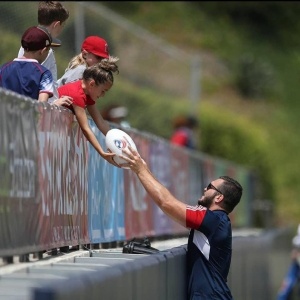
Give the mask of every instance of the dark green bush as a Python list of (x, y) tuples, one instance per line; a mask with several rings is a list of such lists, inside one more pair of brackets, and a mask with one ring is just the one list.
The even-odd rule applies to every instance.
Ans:
[(236, 65), (234, 69), (235, 73), (235, 84), (237, 89), (240, 93), (245, 99), (254, 98), (263, 98), (268, 96), (274, 85), (274, 73), (271, 66), (265, 61), (258, 59), (251, 54), (244, 54), (236, 61)]
[(245, 166), (251, 169), (255, 172), (259, 179), (263, 188), (260, 195), (256, 195), (263, 199), (267, 197), (268, 200), (276, 201), (272, 166), (270, 160), (268, 135), (266, 131), (262, 128), (242, 117), (221, 109), (206, 105), (202, 107), (201, 116), (201, 139), (202, 151), (210, 154)]

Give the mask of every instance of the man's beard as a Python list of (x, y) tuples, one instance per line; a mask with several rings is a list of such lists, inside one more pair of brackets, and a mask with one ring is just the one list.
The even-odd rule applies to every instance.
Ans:
[(198, 200), (198, 205), (200, 205), (209, 209), (213, 203), (213, 200), (215, 196), (215, 194), (214, 194), (210, 196), (208, 196), (204, 195), (201, 199)]

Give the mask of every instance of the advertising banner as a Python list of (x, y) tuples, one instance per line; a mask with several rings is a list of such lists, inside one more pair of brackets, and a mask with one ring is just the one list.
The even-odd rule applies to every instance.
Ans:
[[(155, 176), (166, 188), (170, 189), (172, 184), (171, 162), (170, 144), (167, 143), (161, 140), (156, 140), (151, 142), (150, 147), (150, 154), (149, 167), (152, 171)], [(172, 234), (173, 227), (171, 219), (152, 201), (153, 213), (153, 217), (154, 231), (155, 235), (159, 235)]]
[[(125, 233), (126, 239), (131, 239), (137, 237), (152, 236), (154, 232), (153, 232), (152, 203), (144, 188), (137, 177), (135, 173), (130, 170), (125, 170), (124, 186), (125, 194)], [(139, 152), (142, 157), (147, 161), (149, 161), (149, 140), (142, 136), (138, 135), (134, 133), (130, 133), (130, 135), (134, 141)]]
[[(89, 191), (88, 195), (89, 209), (89, 234), (92, 243), (96, 243), (107, 242), (125, 239), (124, 202), (124, 170), (116, 167), (110, 164), (104, 159), (99, 154), (89, 142), (89, 148), (88, 166), (89, 170), (88, 175), (88, 183)], [(95, 125), (92, 120), (88, 121), (99, 142), (103, 149), (106, 151), (105, 138)]]

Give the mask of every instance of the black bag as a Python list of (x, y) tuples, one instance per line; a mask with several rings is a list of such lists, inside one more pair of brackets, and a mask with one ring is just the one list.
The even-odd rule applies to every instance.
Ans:
[(134, 238), (128, 242), (128, 243), (123, 246), (123, 253), (136, 254), (151, 254), (159, 252), (159, 250), (155, 248), (151, 247), (151, 244), (148, 238), (146, 237), (141, 241), (142, 240), (139, 241)]

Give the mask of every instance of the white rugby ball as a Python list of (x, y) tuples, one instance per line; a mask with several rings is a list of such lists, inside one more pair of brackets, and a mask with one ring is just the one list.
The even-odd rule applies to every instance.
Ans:
[[(121, 152), (128, 147), (128, 145), (132, 147), (135, 150), (137, 150), (136, 146), (134, 142), (130, 136), (125, 132), (119, 129), (113, 128), (115, 129), (110, 129), (107, 133), (105, 138), (106, 146), (111, 152), (116, 154), (114, 157), (114, 161), (118, 164), (126, 163), (128, 162), (118, 156), (122, 155), (126, 155), (125, 154)], [(128, 169), (130, 169), (127, 167), (122, 167)]]

